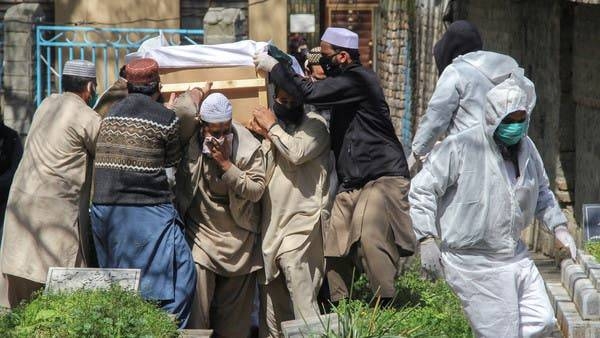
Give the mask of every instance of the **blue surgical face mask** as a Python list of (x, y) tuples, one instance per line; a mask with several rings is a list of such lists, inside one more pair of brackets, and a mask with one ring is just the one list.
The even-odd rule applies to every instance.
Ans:
[(528, 121), (522, 121), (524, 122), (512, 123), (501, 123), (498, 127), (495, 132), (495, 136), (503, 143), (508, 146), (516, 145), (526, 134), (528, 129)]

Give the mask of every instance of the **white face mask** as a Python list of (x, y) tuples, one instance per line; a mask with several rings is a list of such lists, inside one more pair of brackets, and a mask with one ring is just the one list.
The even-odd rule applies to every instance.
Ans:
[(225, 135), (220, 138), (216, 138), (212, 136), (206, 137), (204, 139), (202, 149), (202, 153), (206, 155), (211, 155), (210, 147), (211, 143), (216, 143), (223, 146), (224, 142), (228, 142), (229, 149), (231, 149), (233, 138), (233, 133), (230, 133)]

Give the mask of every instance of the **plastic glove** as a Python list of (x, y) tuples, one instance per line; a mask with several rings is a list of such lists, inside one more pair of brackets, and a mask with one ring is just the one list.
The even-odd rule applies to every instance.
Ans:
[(556, 227), (555, 227), (554, 231), (555, 237), (563, 246), (569, 249), (572, 259), (575, 260), (576, 258), (576, 246), (575, 241), (567, 229), (566, 225), (561, 225)]
[(443, 276), (443, 271), (441, 263), (441, 252), (434, 238), (428, 238), (420, 243), (420, 249), (421, 265), (422, 269), (426, 271), (433, 279)]
[(278, 64), (278, 61), (274, 58), (266, 53), (262, 53), (256, 54), (254, 57), (254, 63), (257, 69), (266, 72), (271, 72), (274, 66)]

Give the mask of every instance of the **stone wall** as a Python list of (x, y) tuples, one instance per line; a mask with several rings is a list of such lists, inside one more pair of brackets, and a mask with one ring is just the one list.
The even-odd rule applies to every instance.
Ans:
[(392, 120), (398, 137), (406, 147), (410, 145), (411, 138), (412, 116), (410, 107), (412, 86), (409, 65), (411, 49), (409, 37), (409, 31), (412, 9), (409, 1), (382, 1), (377, 42), (377, 72), (389, 107)]
[(21, 137), (25, 135), (29, 129), (31, 118), (35, 109), (34, 102), (35, 89), (34, 72), (34, 55), (35, 37), (33, 27), (33, 23), (41, 20), (44, 16), (40, 4), (18, 4), (8, 9), (4, 18), (4, 68), (2, 85), (3, 93), (2, 111), (5, 124), (20, 133)]
[[(38, 3), (44, 15), (44, 23), (52, 23), (54, 20), (54, 0), (40, 0), (35, 2)], [(5, 14), (10, 8), (21, 3), (30, 2), (32, 1), (14, 0), (0, 0), (0, 17), (3, 23), (5, 23)], [(5, 43), (6, 38), (4, 35), (4, 29), (0, 29), (0, 41), (3, 41), (0, 45), (0, 61), (4, 60), (4, 52), (6, 41)], [(2, 101), (0, 104), (0, 119), (5, 115), (4, 102), (4, 88), (0, 88), (0, 96), (2, 97)], [(13, 42), (15, 41), (12, 37), (9, 43), (9, 48), (15, 47)], [(9, 113), (9, 120), (13, 119), (11, 111)], [(7, 70), (11, 73), (14, 73), (14, 70)], [(2, 65), (2, 72), (6, 71)], [(14, 88), (14, 83), (10, 85)], [(12, 121), (7, 122), (12, 125)], [(4, 77), (0, 72), (0, 76)]]
[(415, 18), (413, 27), (414, 37), (414, 49), (412, 54), (414, 57), (413, 84), (414, 88), (412, 98), (414, 127), (413, 132), (417, 129), (418, 123), (425, 112), (429, 101), (437, 83), (438, 76), (438, 72), (433, 55), (433, 46), (445, 32), (445, 28), (443, 20), (444, 12), (450, 3), (449, 0), (417, 0), (415, 3)]

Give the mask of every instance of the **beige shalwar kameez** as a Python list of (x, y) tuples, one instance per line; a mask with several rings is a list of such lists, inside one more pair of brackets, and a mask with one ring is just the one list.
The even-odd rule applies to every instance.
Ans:
[(77, 94), (68, 93), (54, 94), (44, 100), (35, 113), (25, 145), (23, 157), (16, 172), (10, 191), (3, 231), (0, 261), (2, 275), (0, 279), (0, 306), (13, 307), (45, 283), (48, 268), (53, 266), (68, 267), (85, 266), (90, 247), (89, 211), (89, 198), (92, 168), (95, 146), (101, 119)]
[(324, 262), (321, 223), (328, 200), (328, 177), (330, 140), (325, 120), (317, 114), (309, 112), (298, 126), (279, 124), (272, 127), (269, 131), (270, 142), (264, 140), (265, 157), (267, 164), (267, 189), (262, 201), (263, 208), (262, 227), (262, 249), (265, 268), (261, 288), (261, 318), (260, 337), (281, 337), (280, 323), (287, 320), (309, 318), (319, 314), (317, 296), (322, 283)]
[(367, 183), (363, 188), (338, 193), (331, 212), (331, 220), (324, 230), (324, 246), (328, 284), (330, 289), (331, 300), (336, 301), (348, 297), (354, 275), (364, 272), (367, 276), (372, 291), (382, 297), (390, 299), (395, 296), (394, 280), (398, 273), (398, 264), (401, 257), (412, 255), (416, 249), (416, 240), (409, 214), (409, 205), (407, 196), (411, 182), (406, 178), (399, 176), (384, 176)]
[(234, 122), (233, 127), (234, 134), (231, 159), (233, 166), (224, 174), (214, 161), (202, 153), (202, 141), (197, 133), (191, 138), (176, 175), (176, 202), (178, 209), (186, 224), (186, 233), (191, 246), (197, 272), (197, 287), (189, 327), (199, 329), (213, 329), (215, 337), (246, 337), (251, 327), (250, 319), (256, 287), (256, 271), (262, 268), (259, 243), (260, 207), (259, 201), (265, 189), (265, 171), (262, 151), (260, 144), (246, 128)]

